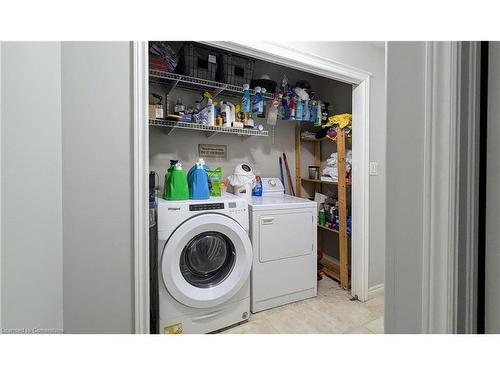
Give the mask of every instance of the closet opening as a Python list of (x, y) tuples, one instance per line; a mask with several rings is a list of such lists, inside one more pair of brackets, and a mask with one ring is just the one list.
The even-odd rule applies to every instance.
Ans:
[[(231, 333), (339, 333), (380, 330), (383, 325), (383, 295), (367, 301), (367, 240), (363, 231), (367, 229), (367, 201), (368, 181), (362, 168), (367, 166), (367, 102), (369, 95), (369, 78), (332, 79), (337, 73), (326, 74), (325, 70), (295, 66), (290, 59), (254, 52), (250, 53), (209, 43), (155, 41), (148, 44), (147, 72), (149, 83), (147, 92), (149, 145), (150, 257), (150, 333), (224, 332)], [(201, 280), (205, 290), (195, 291), (184, 275)], [(224, 270), (224, 277), (217, 277), (219, 264)], [(230, 313), (215, 313), (221, 305)], [(198, 188), (204, 185), (205, 174), (209, 189)]]

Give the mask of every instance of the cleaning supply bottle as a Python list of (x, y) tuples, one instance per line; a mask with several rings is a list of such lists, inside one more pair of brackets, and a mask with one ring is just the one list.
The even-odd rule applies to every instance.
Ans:
[(253, 187), (252, 195), (255, 196), (262, 196), (262, 181), (260, 176), (256, 176), (256, 183), (254, 189)]
[(282, 120), (289, 120), (290, 118), (290, 108), (288, 104), (288, 98), (283, 96), (282, 99), (281, 104), (282, 102)]
[(310, 115), (309, 100), (304, 100), (303, 109), (303, 120), (306, 121), (310, 121)]
[(314, 124), (316, 123), (317, 111), (317, 103), (314, 99), (311, 103), (310, 116), (310, 121)]
[(269, 109), (267, 117), (267, 124), (272, 126), (276, 125), (279, 111), (278, 109), (279, 105), (279, 98), (276, 94), (273, 99), (272, 103)]
[(262, 98), (262, 113), (259, 113), (257, 116), (260, 118), (265, 118), (266, 116), (266, 101), (264, 97), (266, 92), (266, 90), (265, 88), (261, 88)]
[(191, 186), (193, 179), (194, 173), (196, 169), (198, 164), (202, 165), (202, 167), (204, 170), (208, 170), (209, 168), (206, 164), (203, 158), (199, 158), (197, 162), (191, 167), (187, 174), (188, 184), (190, 186)]
[(170, 160), (170, 165), (165, 175), (164, 180), (164, 190), (162, 198), (165, 199), (167, 199), (168, 193), (168, 180), (170, 172), (174, 169), (175, 166), (178, 162), (178, 160)]
[(296, 102), (294, 98), (292, 97), (290, 100), (290, 105), (289, 103), (290, 111), (290, 118), (291, 120), (295, 120), (296, 118)]
[(185, 111), (185, 107), (182, 102), (182, 98), (180, 96), (177, 100), (177, 102), (174, 108), (174, 113), (177, 115), (184, 114)]
[(243, 94), (241, 106), (244, 113), (249, 113), (250, 111), (250, 103), (251, 101), (249, 89), (249, 84), (244, 84), (243, 87)]
[(170, 200), (189, 200), (189, 191), (187, 177), (185, 173), (182, 168), (182, 164), (178, 162), (173, 167), (168, 174), (168, 187), (167, 192), (165, 199)]
[(318, 225), (325, 226), (326, 220), (326, 213), (324, 207), (321, 207), (320, 211), (319, 209), (318, 220)]
[(299, 121), (303, 120), (303, 108), (302, 99), (301, 101), (299, 97), (297, 100), (296, 107), (296, 120)]
[(204, 162), (197, 162), (195, 165), (195, 169), (192, 175), (192, 180), (189, 186), (190, 199), (197, 200), (209, 199), (210, 195), (209, 185), (207, 172), (204, 167), (206, 167)]
[(215, 107), (211, 98), (210, 99), (209, 97), (207, 106), (208, 110), (208, 125), (211, 126), (215, 126)]
[(229, 106), (229, 123), (231, 128), (236, 120), (236, 110), (235, 105), (230, 102), (225, 103)]
[(321, 126), (322, 122), (322, 116), (321, 101), (318, 100), (317, 103), (317, 108), (316, 106), (317, 111), (315, 121), (314, 126)]
[(252, 111), (257, 114), (257, 116), (261, 115), (263, 112), (263, 98), (261, 92), (261, 87), (257, 86), (256, 88), (255, 86), (255, 94), (253, 103), (253, 107)]

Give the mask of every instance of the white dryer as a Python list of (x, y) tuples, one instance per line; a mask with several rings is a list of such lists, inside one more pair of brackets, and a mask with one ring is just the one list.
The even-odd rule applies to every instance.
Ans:
[(284, 186), (278, 178), (262, 178), (263, 194), (260, 198), (254, 196), (249, 204), (250, 216), (250, 236), (253, 246), (253, 263), (251, 275), (251, 311), (255, 313), (264, 310), (296, 301), (317, 296), (317, 203), (306, 199), (299, 198), (284, 194)]
[(208, 333), (248, 319), (250, 303), (249, 277), (252, 261), (252, 249), (248, 234), (248, 208), (246, 200), (226, 193), (223, 197), (200, 201), (167, 201), (160, 198), (158, 203), (159, 277), (159, 321), (160, 333)]

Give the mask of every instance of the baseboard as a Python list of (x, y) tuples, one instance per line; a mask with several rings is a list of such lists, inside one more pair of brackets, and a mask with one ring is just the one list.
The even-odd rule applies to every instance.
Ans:
[(384, 293), (384, 284), (382, 283), (380, 284), (378, 284), (369, 288), (368, 295), (368, 299), (371, 299), (379, 295), (383, 295)]

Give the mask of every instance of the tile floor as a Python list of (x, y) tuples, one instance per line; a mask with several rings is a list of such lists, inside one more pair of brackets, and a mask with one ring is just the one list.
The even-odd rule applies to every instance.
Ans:
[(364, 303), (350, 300), (349, 292), (342, 290), (337, 282), (326, 277), (318, 283), (318, 297), (294, 303), (257, 313), (252, 315), (248, 321), (239, 325), (230, 328), (220, 333), (235, 334), (267, 334), (274, 333), (291, 334), (314, 333), (345, 333), (360, 334), (383, 333), (384, 296), (380, 295)]

